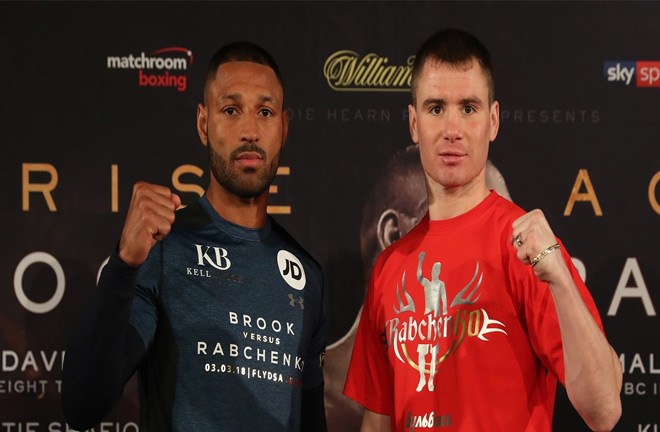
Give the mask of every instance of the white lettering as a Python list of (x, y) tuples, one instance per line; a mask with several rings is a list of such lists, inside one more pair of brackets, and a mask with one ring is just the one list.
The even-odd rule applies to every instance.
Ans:
[[(63, 297), (65, 290), (65, 277), (63, 269), (57, 260), (51, 255), (45, 252), (33, 252), (22, 259), (19, 263), (15, 271), (14, 278), (14, 288), (17, 299), (26, 310), (38, 314), (48, 313), (57, 307)], [(38, 303), (34, 302), (27, 297), (24, 291), (23, 284), (23, 276), (27, 268), (35, 263), (44, 263), (51, 267), (56, 276), (57, 284), (53, 296), (48, 300), (42, 303)]]
[[(651, 298), (640, 269), (636, 258), (632, 257), (627, 259), (610, 306), (607, 313), (608, 316), (616, 316), (622, 298), (640, 298), (646, 311), (647, 316), (656, 316), (656, 314)], [(626, 285), (632, 275), (637, 286), (629, 287)]]
[(198, 348), (197, 353), (198, 355), (201, 353), (205, 355), (207, 354), (206, 351), (207, 344), (204, 342), (202, 342), (198, 341)]

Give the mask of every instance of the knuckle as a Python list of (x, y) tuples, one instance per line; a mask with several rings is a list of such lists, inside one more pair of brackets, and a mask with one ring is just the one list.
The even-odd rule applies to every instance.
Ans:
[(152, 209), (148, 207), (144, 207), (142, 210), (141, 215), (141, 221), (143, 225), (151, 225), (155, 215)]
[(169, 224), (165, 224), (161, 227), (163, 228), (158, 231), (164, 235), (165, 235), (169, 234), (171, 230), (171, 225)]
[(545, 216), (542, 210), (538, 209), (536, 209), (535, 212), (535, 216), (537, 220), (544, 220), (545, 218)]
[(133, 189), (133, 191), (136, 192), (143, 190), (146, 186), (146, 182), (142, 181), (138, 181), (134, 184)]

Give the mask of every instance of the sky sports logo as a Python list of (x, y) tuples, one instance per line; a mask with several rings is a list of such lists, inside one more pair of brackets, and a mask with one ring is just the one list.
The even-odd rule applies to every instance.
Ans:
[(660, 61), (606, 61), (604, 64), (604, 75), (607, 81), (622, 83), (627, 86), (634, 82), (637, 87), (660, 87)]

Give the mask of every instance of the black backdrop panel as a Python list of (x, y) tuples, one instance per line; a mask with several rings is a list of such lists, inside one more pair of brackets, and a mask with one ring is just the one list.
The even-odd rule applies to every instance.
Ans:
[[(42, 3), (1, 3), (0, 49), (3, 54), (0, 141), (3, 151), (0, 174), (5, 194), (2, 207), (4, 249), (0, 267), (0, 429), (4, 431), (66, 431), (59, 404), (61, 368), (68, 334), (89, 298), (99, 269), (117, 242), (134, 182), (141, 179), (177, 189), (186, 203), (208, 184), (205, 153), (194, 126), (207, 60), (222, 43), (247, 38), (265, 46), (277, 60), (285, 78), (285, 103), (291, 114), (290, 132), (281, 164), (289, 170), (276, 178), (277, 192), (270, 197), (274, 215), (325, 267), (331, 290), (331, 343), (348, 334), (363, 300), (366, 278), (360, 244), (362, 210), (379, 170), (394, 152), (411, 144), (407, 123), (408, 92), (396, 85), (364, 86), (355, 80), (338, 85), (324, 74), (325, 61), (341, 51), (352, 51), (358, 60), (373, 54), (388, 65), (405, 66), (421, 42), (435, 30), (449, 25), (474, 32), (492, 51), (502, 118), (500, 132), (489, 157), (502, 174), (514, 202), (525, 208), (542, 208), (554, 229), (583, 268), (609, 338), (624, 363), (623, 416), (616, 431), (656, 431), (660, 420), (657, 408), (660, 369), (657, 308), (660, 297), (658, 230), (660, 218), (660, 133), (660, 40), (657, 28), (660, 3), (650, 2), (194, 2)], [(137, 393), (133, 380), (105, 427), (113, 431), (137, 431)], [(555, 415), (555, 430), (587, 430), (560, 390)], [(350, 430), (334, 418), (330, 430)]]

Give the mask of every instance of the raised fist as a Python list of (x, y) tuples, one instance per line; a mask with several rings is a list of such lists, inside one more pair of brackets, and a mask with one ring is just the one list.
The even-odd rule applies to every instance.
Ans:
[(541, 210), (535, 209), (515, 220), (512, 225), (513, 232), (510, 241), (517, 252), (517, 256), (523, 263), (532, 265), (535, 274), (539, 280), (547, 282), (554, 281), (558, 278), (566, 275), (567, 268), (561, 253), (559, 244), (544, 215)]
[(119, 244), (119, 257), (129, 265), (137, 267), (145, 261), (151, 249), (157, 241), (161, 240), (167, 236), (175, 219), (175, 212), (181, 203), (179, 196), (171, 192), (169, 188), (144, 182), (139, 182), (134, 185), (131, 201)]

